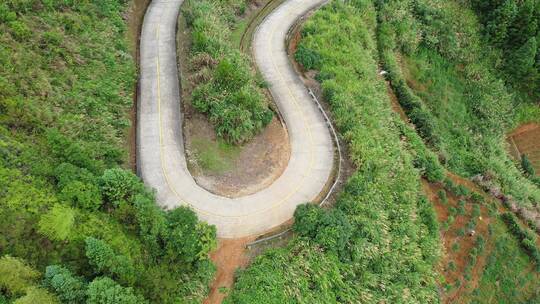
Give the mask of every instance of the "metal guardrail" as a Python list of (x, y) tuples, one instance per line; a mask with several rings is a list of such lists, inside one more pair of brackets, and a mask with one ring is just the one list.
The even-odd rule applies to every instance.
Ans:
[[(332, 194), (340, 180), (341, 176), (342, 164), (342, 152), (341, 147), (337, 133), (329, 117), (319, 101), (311, 89), (307, 88), (308, 93), (312, 98), (315, 102), (319, 110), (322, 114), (332, 134), (337, 148), (338, 154), (338, 164), (336, 177), (333, 184), (328, 191), (326, 195), (319, 204), (319, 206), (323, 206), (327, 201)], [(293, 229), (289, 228), (285, 230), (273, 235), (260, 239), (254, 241), (245, 245), (248, 249), (252, 246), (272, 240), (279, 238), (288, 233)]]

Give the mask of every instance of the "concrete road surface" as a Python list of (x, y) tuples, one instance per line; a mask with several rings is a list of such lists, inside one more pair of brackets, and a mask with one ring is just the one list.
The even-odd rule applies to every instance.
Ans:
[(310, 97), (301, 81), (292, 68), (287, 56), (285, 41), (288, 30), (299, 17), (325, 1), (318, 0), (288, 0), (269, 15), (256, 32), (253, 43), (253, 50), (256, 62), (263, 76), (270, 85), (270, 90), (287, 126), (291, 147), (291, 157), (287, 167), (279, 178), (268, 187), (254, 194), (232, 199), (213, 194), (196, 184), (187, 167), (183, 143), (181, 106), (175, 42), (177, 17), (183, 0), (154, 0), (148, 9), (144, 21), (141, 39), (141, 64), (137, 139), (138, 149), (137, 158), (139, 174), (147, 185), (156, 190), (159, 204), (167, 210), (183, 205), (191, 206), (201, 219), (216, 226), (220, 238), (234, 238), (261, 234), (291, 218), (297, 205), (314, 200), (320, 194), (331, 175), (334, 158), (334, 149), (330, 134), (323, 117)]

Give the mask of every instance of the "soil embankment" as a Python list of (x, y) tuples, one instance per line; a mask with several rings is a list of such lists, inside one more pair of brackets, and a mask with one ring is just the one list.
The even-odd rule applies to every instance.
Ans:
[[(139, 43), (142, 26), (142, 24), (146, 10), (151, 0), (133, 0), (127, 10), (124, 18), (127, 22), (128, 30), (126, 33), (128, 40), (130, 43), (130, 52), (138, 70), (139, 64)], [(134, 88), (133, 99), (133, 104), (129, 114), (129, 119), (131, 123), (127, 136), (127, 145), (129, 150), (128, 161), (128, 166), (132, 171), (136, 172), (136, 141), (137, 111), (138, 83), (137, 81)]]

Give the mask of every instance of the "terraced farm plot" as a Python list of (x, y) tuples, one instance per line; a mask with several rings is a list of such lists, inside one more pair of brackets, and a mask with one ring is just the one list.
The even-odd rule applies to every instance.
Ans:
[(519, 160), (522, 155), (526, 155), (531, 162), (538, 176), (540, 173), (540, 125), (534, 123), (521, 125), (506, 138), (509, 143), (511, 152), (514, 157)]

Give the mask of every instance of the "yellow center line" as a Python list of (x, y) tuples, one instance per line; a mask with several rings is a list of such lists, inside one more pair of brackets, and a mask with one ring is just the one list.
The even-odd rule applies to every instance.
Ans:
[[(306, 178), (313, 169), (315, 160), (313, 148), (310, 151), (310, 163), (306, 174), (302, 176), (301, 180), (295, 188), (288, 194), (268, 208), (241, 215), (226, 215), (218, 214), (197, 208), (195, 205), (182, 198), (182, 197), (171, 184), (164, 163), (164, 152), (162, 120), (161, 109), (161, 94), (160, 71), (160, 65), (159, 42), (160, 37), (159, 33), (160, 25), (158, 24), (156, 28), (157, 48), (157, 97), (158, 105), (159, 127), (160, 151), (161, 168), (168, 186), (174, 192), (178, 199), (189, 205), (197, 211), (202, 214), (228, 218), (239, 218), (263, 213), (278, 207), (299, 191), (304, 185)], [(309, 126), (308, 121), (297, 100), (291, 89), (285, 80), (283, 75), (277, 66), (273, 56), (271, 58), (272, 64), (277, 72), (280, 80), (285, 85), (297, 111), (301, 114), (305, 129), (307, 131), (309, 140), (312, 147), (313, 147), (313, 135)], [(277, 28), (274, 28), (270, 36), (270, 38), (274, 37)], [(300, 8), (297, 5), (295, 9)]]

